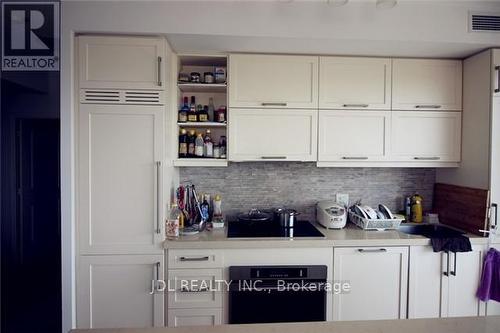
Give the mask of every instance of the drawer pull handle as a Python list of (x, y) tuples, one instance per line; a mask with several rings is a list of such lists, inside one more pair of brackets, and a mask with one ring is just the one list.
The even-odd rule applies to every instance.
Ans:
[(205, 256), (201, 257), (180, 257), (180, 261), (188, 262), (191, 261), (207, 261), (211, 258), (208, 256)]
[(433, 109), (438, 109), (442, 107), (441, 105), (416, 105), (415, 108), (420, 109), (420, 108)]
[(184, 287), (179, 290), (179, 291), (183, 293), (191, 293), (206, 292), (210, 291), (208, 287), (204, 287), (199, 289), (190, 289), (186, 287)]
[(383, 248), (378, 248), (380, 249), (358, 249), (358, 252), (363, 253), (380, 253), (387, 252), (387, 249)]
[(440, 157), (414, 157), (414, 160), (440, 160)]
[(343, 107), (351, 107), (366, 108), (370, 105), (366, 104), (343, 104)]
[(263, 156), (260, 158), (266, 160), (275, 159), (287, 159), (287, 157), (285, 156)]
[(360, 157), (354, 157), (356, 156), (352, 157), (345, 156), (343, 157), (342, 158), (342, 159), (347, 160), (367, 160), (368, 158), (369, 157), (364, 157), (358, 156)]
[(286, 107), (287, 105), (287, 103), (281, 102), (264, 102), (260, 104), (263, 106), (279, 106)]

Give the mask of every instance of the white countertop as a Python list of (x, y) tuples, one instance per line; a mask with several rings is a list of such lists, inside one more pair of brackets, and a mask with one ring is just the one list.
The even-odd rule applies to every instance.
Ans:
[(107, 329), (75, 330), (69, 331), (72, 333), (328, 333), (437, 333), (500, 333), (500, 316), (492, 317), (476, 317), (454, 318), (399, 320), (368, 321), (346, 322), (321, 322), (299, 323), (260, 324), (242, 325), (198, 326), (175, 328), (120, 329)]
[[(366, 231), (361, 229), (350, 223), (344, 228), (339, 230), (327, 229), (318, 224), (313, 224), (326, 236), (322, 238), (227, 238), (227, 229), (215, 229), (211, 231), (205, 231), (195, 235), (183, 236), (175, 240), (166, 240), (163, 247), (167, 249), (180, 248), (208, 248), (212, 249), (221, 248), (255, 248), (270, 247), (274, 248), (287, 247), (318, 247), (363, 246), (399, 246), (422, 245), (430, 245), (430, 239), (423, 236), (405, 234), (396, 230), (386, 231)], [(472, 244), (487, 244), (488, 238), (467, 234), (470, 238)]]

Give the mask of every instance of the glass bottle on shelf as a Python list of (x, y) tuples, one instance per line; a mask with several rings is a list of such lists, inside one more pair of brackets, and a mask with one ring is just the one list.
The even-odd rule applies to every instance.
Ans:
[(188, 139), (187, 130), (185, 129), (181, 129), (179, 137), (179, 158), (184, 158), (188, 157)]
[(188, 140), (188, 157), (195, 157), (195, 146), (196, 134), (195, 130), (191, 130), (189, 131)]
[(183, 123), (188, 121), (188, 116), (189, 108), (188, 101), (188, 97), (184, 97), (183, 102), (183, 104), (180, 110), (179, 111), (178, 118), (178, 122), (179, 122)]
[(197, 122), (198, 120), (196, 109), (195, 98), (195, 96), (191, 96), (191, 102), (189, 107), (190, 109), (188, 113), (188, 122)]
[(202, 109), (201, 107), (198, 113), (198, 120), (201, 122), (207, 122), (209, 121), (208, 116), (208, 111), (207, 113), (208, 108), (209, 107), (205, 105)]
[(214, 102), (212, 97), (209, 98), (208, 111), (207, 109), (208, 117), (208, 121), (215, 121), (215, 117), (214, 110), (215, 112)]
[(227, 151), (226, 140), (226, 136), (221, 136), (219, 140), (219, 144), (220, 156), (221, 159), (226, 159)]
[(202, 136), (202, 133), (198, 133), (198, 134), (195, 141), (195, 157), (199, 158), (204, 156), (204, 140)]
[(211, 130), (207, 128), (204, 140), (204, 157), (211, 158), (213, 158), (213, 143), (211, 137), (210, 138)]

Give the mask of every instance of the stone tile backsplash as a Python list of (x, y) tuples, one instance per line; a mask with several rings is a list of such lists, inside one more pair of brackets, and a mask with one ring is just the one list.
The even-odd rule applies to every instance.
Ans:
[(253, 163), (231, 163), (227, 168), (180, 168), (180, 182), (192, 182), (200, 193), (221, 194), (223, 212), (230, 217), (241, 211), (258, 208), (286, 207), (295, 209), (302, 213), (301, 219), (315, 219), (315, 205), (319, 200), (334, 199), (336, 193), (348, 193), (351, 203), (359, 199), (365, 204), (376, 206), (379, 203), (384, 203), (392, 210), (402, 210), (404, 197), (418, 192), (424, 199), (424, 211), (432, 208), (433, 187), (435, 182), (435, 169), (431, 168), (317, 168), (315, 163), (285, 162), (255, 162)]

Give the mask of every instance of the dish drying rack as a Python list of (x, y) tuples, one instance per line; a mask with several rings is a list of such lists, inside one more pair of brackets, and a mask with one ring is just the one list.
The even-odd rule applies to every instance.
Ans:
[(398, 229), (401, 223), (405, 219), (400, 219), (396, 218), (392, 219), (367, 219), (362, 217), (351, 211), (349, 211), (349, 220), (360, 228), (364, 230), (375, 230), (380, 231)]

